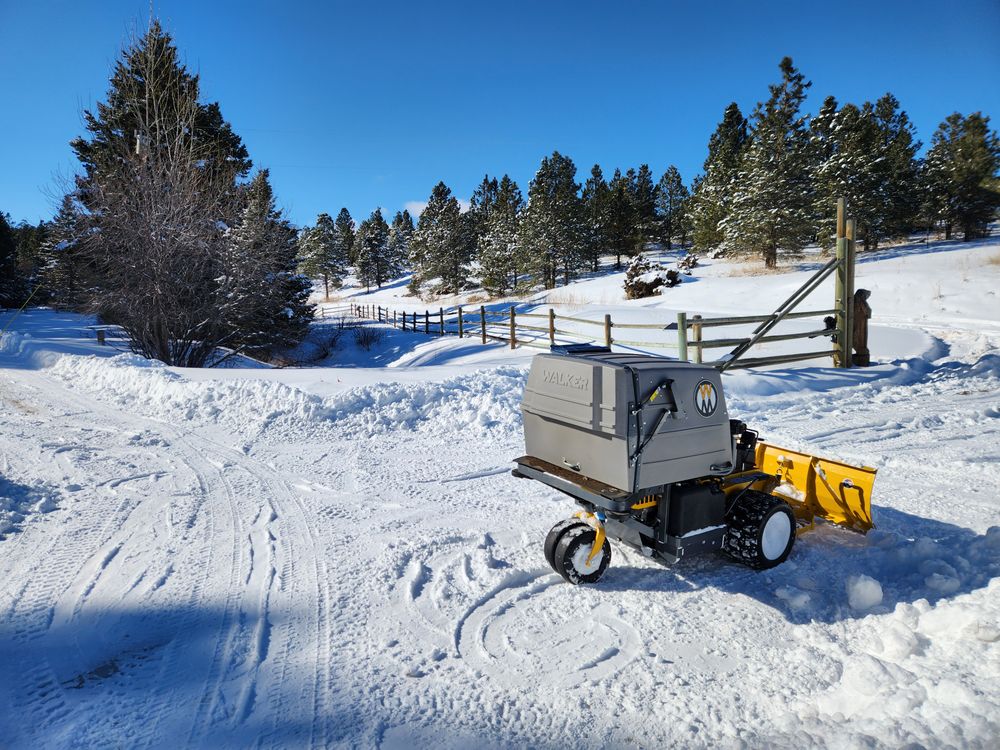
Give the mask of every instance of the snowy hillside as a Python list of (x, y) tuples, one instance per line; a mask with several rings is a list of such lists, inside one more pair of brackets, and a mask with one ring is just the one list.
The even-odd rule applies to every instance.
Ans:
[[(738, 372), (723, 379), (730, 411), (777, 444), (879, 468), (874, 495), (876, 529), (865, 537), (827, 526), (801, 537), (785, 565), (759, 573), (710, 555), (666, 569), (616, 544), (611, 568), (596, 587), (569, 587), (545, 565), (541, 546), (548, 527), (573, 511), (572, 502), (539, 484), (510, 477), (511, 459), (523, 452), (519, 402), (531, 351), (392, 330), (368, 353), (347, 344), (317, 368), (180, 370), (95, 345), (87, 318), (37, 309), (19, 317), (0, 341), (0, 741), (3, 747), (846, 747), (997, 747), (1000, 731), (1000, 243), (918, 245), (861, 257), (856, 286), (873, 290), (873, 368), (845, 371), (816, 366)], [(607, 312), (670, 322), (675, 312), (767, 313), (803, 280), (807, 269), (750, 277), (724, 262), (709, 262), (692, 279), (652, 300), (622, 301), (620, 274), (593, 278), (535, 299), (597, 318)], [(342, 300), (422, 310), (401, 284), (370, 295), (344, 289)]]

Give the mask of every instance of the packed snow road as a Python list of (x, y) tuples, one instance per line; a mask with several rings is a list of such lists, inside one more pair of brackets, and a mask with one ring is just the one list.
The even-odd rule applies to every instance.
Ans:
[(877, 531), (862, 537), (827, 526), (802, 537), (784, 565), (759, 574), (716, 557), (694, 558), (667, 570), (617, 546), (611, 568), (597, 587), (568, 587), (545, 566), (541, 545), (548, 527), (572, 511), (571, 504), (540, 485), (511, 478), (508, 461), (522, 449), (518, 409), (524, 369), (505, 367), (395, 383), (389, 370), (362, 386), (322, 395), (243, 373), (199, 381), (134, 358), (50, 357), (37, 369), (21, 337), (0, 342), (0, 687), (0, 744), (13, 747), (274, 747), (859, 746), (996, 747), (1000, 725), (1000, 356), (918, 359), (850, 373), (818, 369), (727, 376), (729, 410), (776, 442), (880, 468), (875, 494)]

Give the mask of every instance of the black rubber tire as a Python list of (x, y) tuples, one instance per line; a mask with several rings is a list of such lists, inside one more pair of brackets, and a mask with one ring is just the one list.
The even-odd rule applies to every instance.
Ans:
[[(793, 511), (784, 500), (769, 494), (748, 489), (740, 495), (726, 517), (727, 531), (723, 549), (730, 557), (752, 568), (759, 570), (773, 568), (786, 560), (790, 553), (794, 544), (797, 528)], [(765, 555), (763, 539), (765, 528), (772, 517), (780, 513), (786, 514), (788, 518), (789, 537), (780, 555), (770, 557)]]
[(589, 526), (579, 518), (573, 517), (561, 521), (554, 525), (547, 535), (544, 545), (544, 552), (546, 560), (551, 568), (559, 572), (556, 568), (555, 561), (555, 550), (558, 543), (563, 534), (570, 529), (576, 526)]
[(611, 547), (609, 541), (605, 538), (602, 550), (602, 556), (596, 570), (589, 573), (576, 569), (572, 559), (582, 550), (589, 553), (596, 539), (596, 530), (586, 524), (581, 527), (574, 527), (563, 533), (559, 540), (554, 553), (554, 569), (568, 582), (575, 585), (596, 583), (602, 576), (610, 564), (611, 558)]

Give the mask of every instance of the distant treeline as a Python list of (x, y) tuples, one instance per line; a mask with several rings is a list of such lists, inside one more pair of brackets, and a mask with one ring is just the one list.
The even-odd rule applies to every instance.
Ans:
[(601, 256), (615, 255), (615, 265), (653, 245), (692, 247), (697, 251), (761, 257), (767, 266), (774, 266), (782, 253), (796, 253), (808, 244), (833, 245), (836, 199), (846, 198), (865, 250), (877, 247), (880, 241), (938, 228), (949, 238), (957, 227), (967, 240), (984, 234), (1000, 203), (1000, 141), (982, 113), (950, 115), (936, 130), (925, 158), (916, 157), (921, 146), (912, 124), (896, 98), (888, 93), (874, 103), (841, 105), (829, 96), (814, 117), (801, 111), (809, 84), (788, 57), (780, 62), (781, 79), (747, 119), (735, 102), (729, 105), (710, 139), (702, 173), (688, 185), (673, 165), (657, 180), (647, 164), (606, 177), (596, 164), (581, 186), (573, 160), (557, 152), (543, 159), (525, 197), (511, 177), (485, 177), (472, 196), (467, 213), (443, 182), (435, 186), (415, 227), (409, 212), (398, 212), (389, 226), (378, 209), (355, 232), (349, 212), (342, 208), (335, 222), (325, 213), (299, 236), (306, 271), (336, 288), (353, 266), (362, 284), (376, 287), (408, 270), (413, 292), (450, 293), (477, 283), (495, 296), (565, 283), (581, 273), (598, 269)]
[(781, 78), (748, 117), (732, 102), (710, 138), (702, 173), (687, 184), (673, 165), (657, 179), (647, 164), (606, 177), (597, 164), (581, 185), (572, 159), (557, 152), (544, 158), (525, 195), (511, 177), (483, 177), (465, 212), (444, 182), (437, 183), (417, 221), (405, 210), (387, 221), (379, 208), (357, 226), (346, 208), (296, 232), (276, 208), (266, 169), (249, 180), (252, 163), (241, 140), (222, 117), (219, 105), (198, 102), (198, 78), (181, 67), (172, 39), (154, 22), (147, 33), (124, 52), (114, 68), (106, 103), (84, 114), (88, 136), (71, 143), (82, 169), (56, 216), (33, 227), (0, 214), (0, 306), (20, 305), (26, 299), (90, 311), (124, 327), (137, 351), (176, 364), (204, 364), (220, 346), (263, 356), (302, 337), (311, 314), (306, 277), (321, 280), (327, 295), (352, 271), (370, 289), (409, 272), (414, 294), (445, 294), (479, 286), (493, 296), (553, 287), (600, 267), (601, 257), (614, 256), (616, 266), (652, 246), (760, 257), (768, 266), (814, 242), (826, 247), (833, 243), (835, 200), (846, 198), (865, 250), (915, 231), (960, 231), (966, 240), (983, 235), (1000, 206), (1000, 140), (982, 113), (949, 115), (939, 126), (923, 159), (913, 125), (893, 94), (855, 106), (828, 97), (814, 117), (801, 111), (809, 84), (788, 57), (780, 62)]

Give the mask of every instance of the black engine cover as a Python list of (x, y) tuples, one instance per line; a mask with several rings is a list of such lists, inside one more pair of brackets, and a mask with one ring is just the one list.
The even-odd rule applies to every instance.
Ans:
[(672, 489), (669, 505), (669, 516), (667, 520), (667, 532), (670, 536), (681, 537), (690, 532), (724, 524), (725, 508), (725, 493), (714, 484), (701, 484), (699, 485), (676, 486)]

